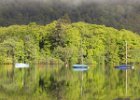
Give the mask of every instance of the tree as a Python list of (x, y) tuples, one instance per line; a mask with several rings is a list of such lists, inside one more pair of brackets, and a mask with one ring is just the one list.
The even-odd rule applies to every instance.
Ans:
[(23, 45), (21, 41), (17, 41), (16, 38), (9, 38), (9, 39), (2, 41), (4, 42), (0, 44), (1, 45), (1, 49), (3, 49), (9, 58), (10, 55), (12, 58), (12, 80), (14, 80), (14, 71), (15, 63), (17, 59), (15, 58), (19, 58), (16, 56), (22, 56), (23, 53), (22, 52)]
[(70, 19), (69, 21), (68, 16), (65, 16), (61, 18), (57, 21), (55, 28), (53, 32), (54, 33), (49, 36), (49, 40), (51, 43), (51, 48), (50, 49), (52, 50), (57, 47), (59, 46), (64, 47), (66, 47), (69, 43), (69, 41), (67, 41), (66, 37), (67, 39), (66, 34), (67, 34), (66, 31), (67, 27), (70, 22)]

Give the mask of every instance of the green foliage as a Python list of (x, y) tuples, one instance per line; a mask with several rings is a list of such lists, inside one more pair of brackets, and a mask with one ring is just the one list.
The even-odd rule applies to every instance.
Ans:
[[(14, 93), (13, 97), (20, 96), (23, 94), (23, 100), (29, 97), (29, 95), (33, 95), (29, 98), (35, 98), (32, 96), (37, 96), (37, 99), (42, 99), (46, 98), (52, 100), (87, 100), (96, 99), (101, 100), (112, 99), (124, 96), (125, 92), (125, 75), (124, 71), (115, 70), (114, 66), (126, 63), (125, 62), (125, 44), (127, 40), (128, 46), (128, 64), (131, 64), (135, 66), (136, 70), (129, 70), (128, 73), (129, 78), (128, 80), (129, 84), (128, 95), (133, 96), (131, 97), (137, 96), (138, 98), (140, 91), (140, 87), (138, 84), (140, 80), (139, 75), (139, 50), (140, 36), (130, 31), (124, 30), (117, 30), (113, 28), (100, 25), (90, 24), (82, 22), (70, 23), (70, 19), (66, 16), (45, 26), (38, 25), (35, 23), (31, 23), (28, 25), (15, 25), (7, 27), (0, 27), (0, 63), (4, 63), (4, 68), (1, 64), (0, 69), (0, 96), (3, 95), (9, 97), (11, 96), (10, 92)], [(84, 63), (88, 65), (90, 69), (86, 72), (83, 72), (83, 82), (81, 78), (82, 73), (72, 71), (72, 65), (74, 64), (81, 63), (81, 57), (83, 57)], [(30, 65), (30, 69), (15, 69), (14, 67), (16, 62), (29, 63)], [(8, 69), (6, 64), (13, 65)], [(81, 84), (83, 89), (81, 98)], [(15, 94), (17, 90), (19, 93)], [(43, 64), (46, 67), (42, 67)]]

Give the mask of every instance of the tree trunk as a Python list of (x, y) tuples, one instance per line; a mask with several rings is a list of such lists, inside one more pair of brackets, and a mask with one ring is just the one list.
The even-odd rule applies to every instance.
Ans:
[(14, 48), (12, 48), (12, 83), (14, 80), (14, 71), (15, 63), (15, 59)]

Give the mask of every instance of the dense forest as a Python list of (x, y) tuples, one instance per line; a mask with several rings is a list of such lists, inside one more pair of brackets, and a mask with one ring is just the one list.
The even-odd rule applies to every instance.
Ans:
[(46, 25), (54, 20), (56, 20), (65, 15), (68, 15), (72, 21), (73, 22), (82, 21), (95, 24), (99, 24), (113, 27), (118, 29), (122, 29), (122, 28), (130, 30), (135, 32), (140, 33), (140, 1), (138, 0), (111, 0), (112, 1), (106, 0), (74, 0), (70, 1), (66, 0), (28, 0), (1, 0), (0, 3), (0, 25), (3, 26), (7, 26), (15, 24), (20, 24), (20, 25), (24, 24), (28, 24), (31, 22), (35, 22), (42, 25)]
[[(140, 100), (140, 66), (140, 35), (139, 37), (140, 29), (140, 0), (68, 0), (0, 0), (0, 100), (72, 100), (125, 100), (130, 100), (128, 99), (136, 100)], [(126, 81), (125, 76), (126, 75), (125, 70), (119, 70), (115, 67), (126, 63), (126, 57), (127, 59), (127, 64), (135, 68), (127, 70), (128, 90), (126, 95), (125, 90)], [(88, 70), (83, 72), (77, 72), (73, 70), (73, 65), (82, 63), (88, 66)], [(29, 64), (29, 68), (16, 68), (15, 63), (24, 63)], [(127, 58), (126, 55), (126, 50), (127, 52)]]
[[(128, 64), (131, 64), (135, 66), (135, 70), (128, 70), (128, 88), (128, 96), (132, 98), (138, 98), (140, 93), (139, 62), (140, 37), (139, 35), (130, 31), (122, 29), (123, 30), (118, 30), (111, 27), (107, 27), (103, 25), (90, 24), (83, 22), (72, 23), (67, 15), (61, 18), (46, 25), (39, 25), (35, 23), (31, 23), (27, 25), (13, 25), (6, 27), (0, 27), (0, 61), (1, 65), (0, 70), (0, 97), (3, 99), (7, 99), (11, 98), (11, 100), (20, 99), (27, 100), (29, 99), (46, 100), (112, 100), (116, 98), (123, 97), (125, 96), (125, 71), (117, 70), (114, 67), (114, 66), (125, 63), (125, 43), (127, 40), (128, 46)], [(89, 67), (89, 71), (83, 72), (84, 78), (82, 85), (83, 87), (83, 91), (82, 96), (80, 91), (81, 79), (81, 72), (74, 72), (71, 65), (81, 63), (81, 55), (84, 59), (84, 64), (87, 64)], [(16, 62), (22, 62), (29, 63), (30, 67), (27, 69), (17, 69), (13, 67)], [(41, 65), (36, 66), (43, 63), (45, 64), (45, 68), (41, 70)], [(14, 64), (9, 69), (5, 64)]]

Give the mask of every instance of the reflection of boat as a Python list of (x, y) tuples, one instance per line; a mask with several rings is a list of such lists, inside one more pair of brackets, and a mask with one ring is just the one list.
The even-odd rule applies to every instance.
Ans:
[(134, 69), (134, 66), (130, 65), (122, 65), (118, 66), (115, 66), (116, 69), (124, 70), (129, 69)]
[(15, 68), (28, 68), (29, 66), (29, 64), (23, 63), (16, 63), (15, 66)]

